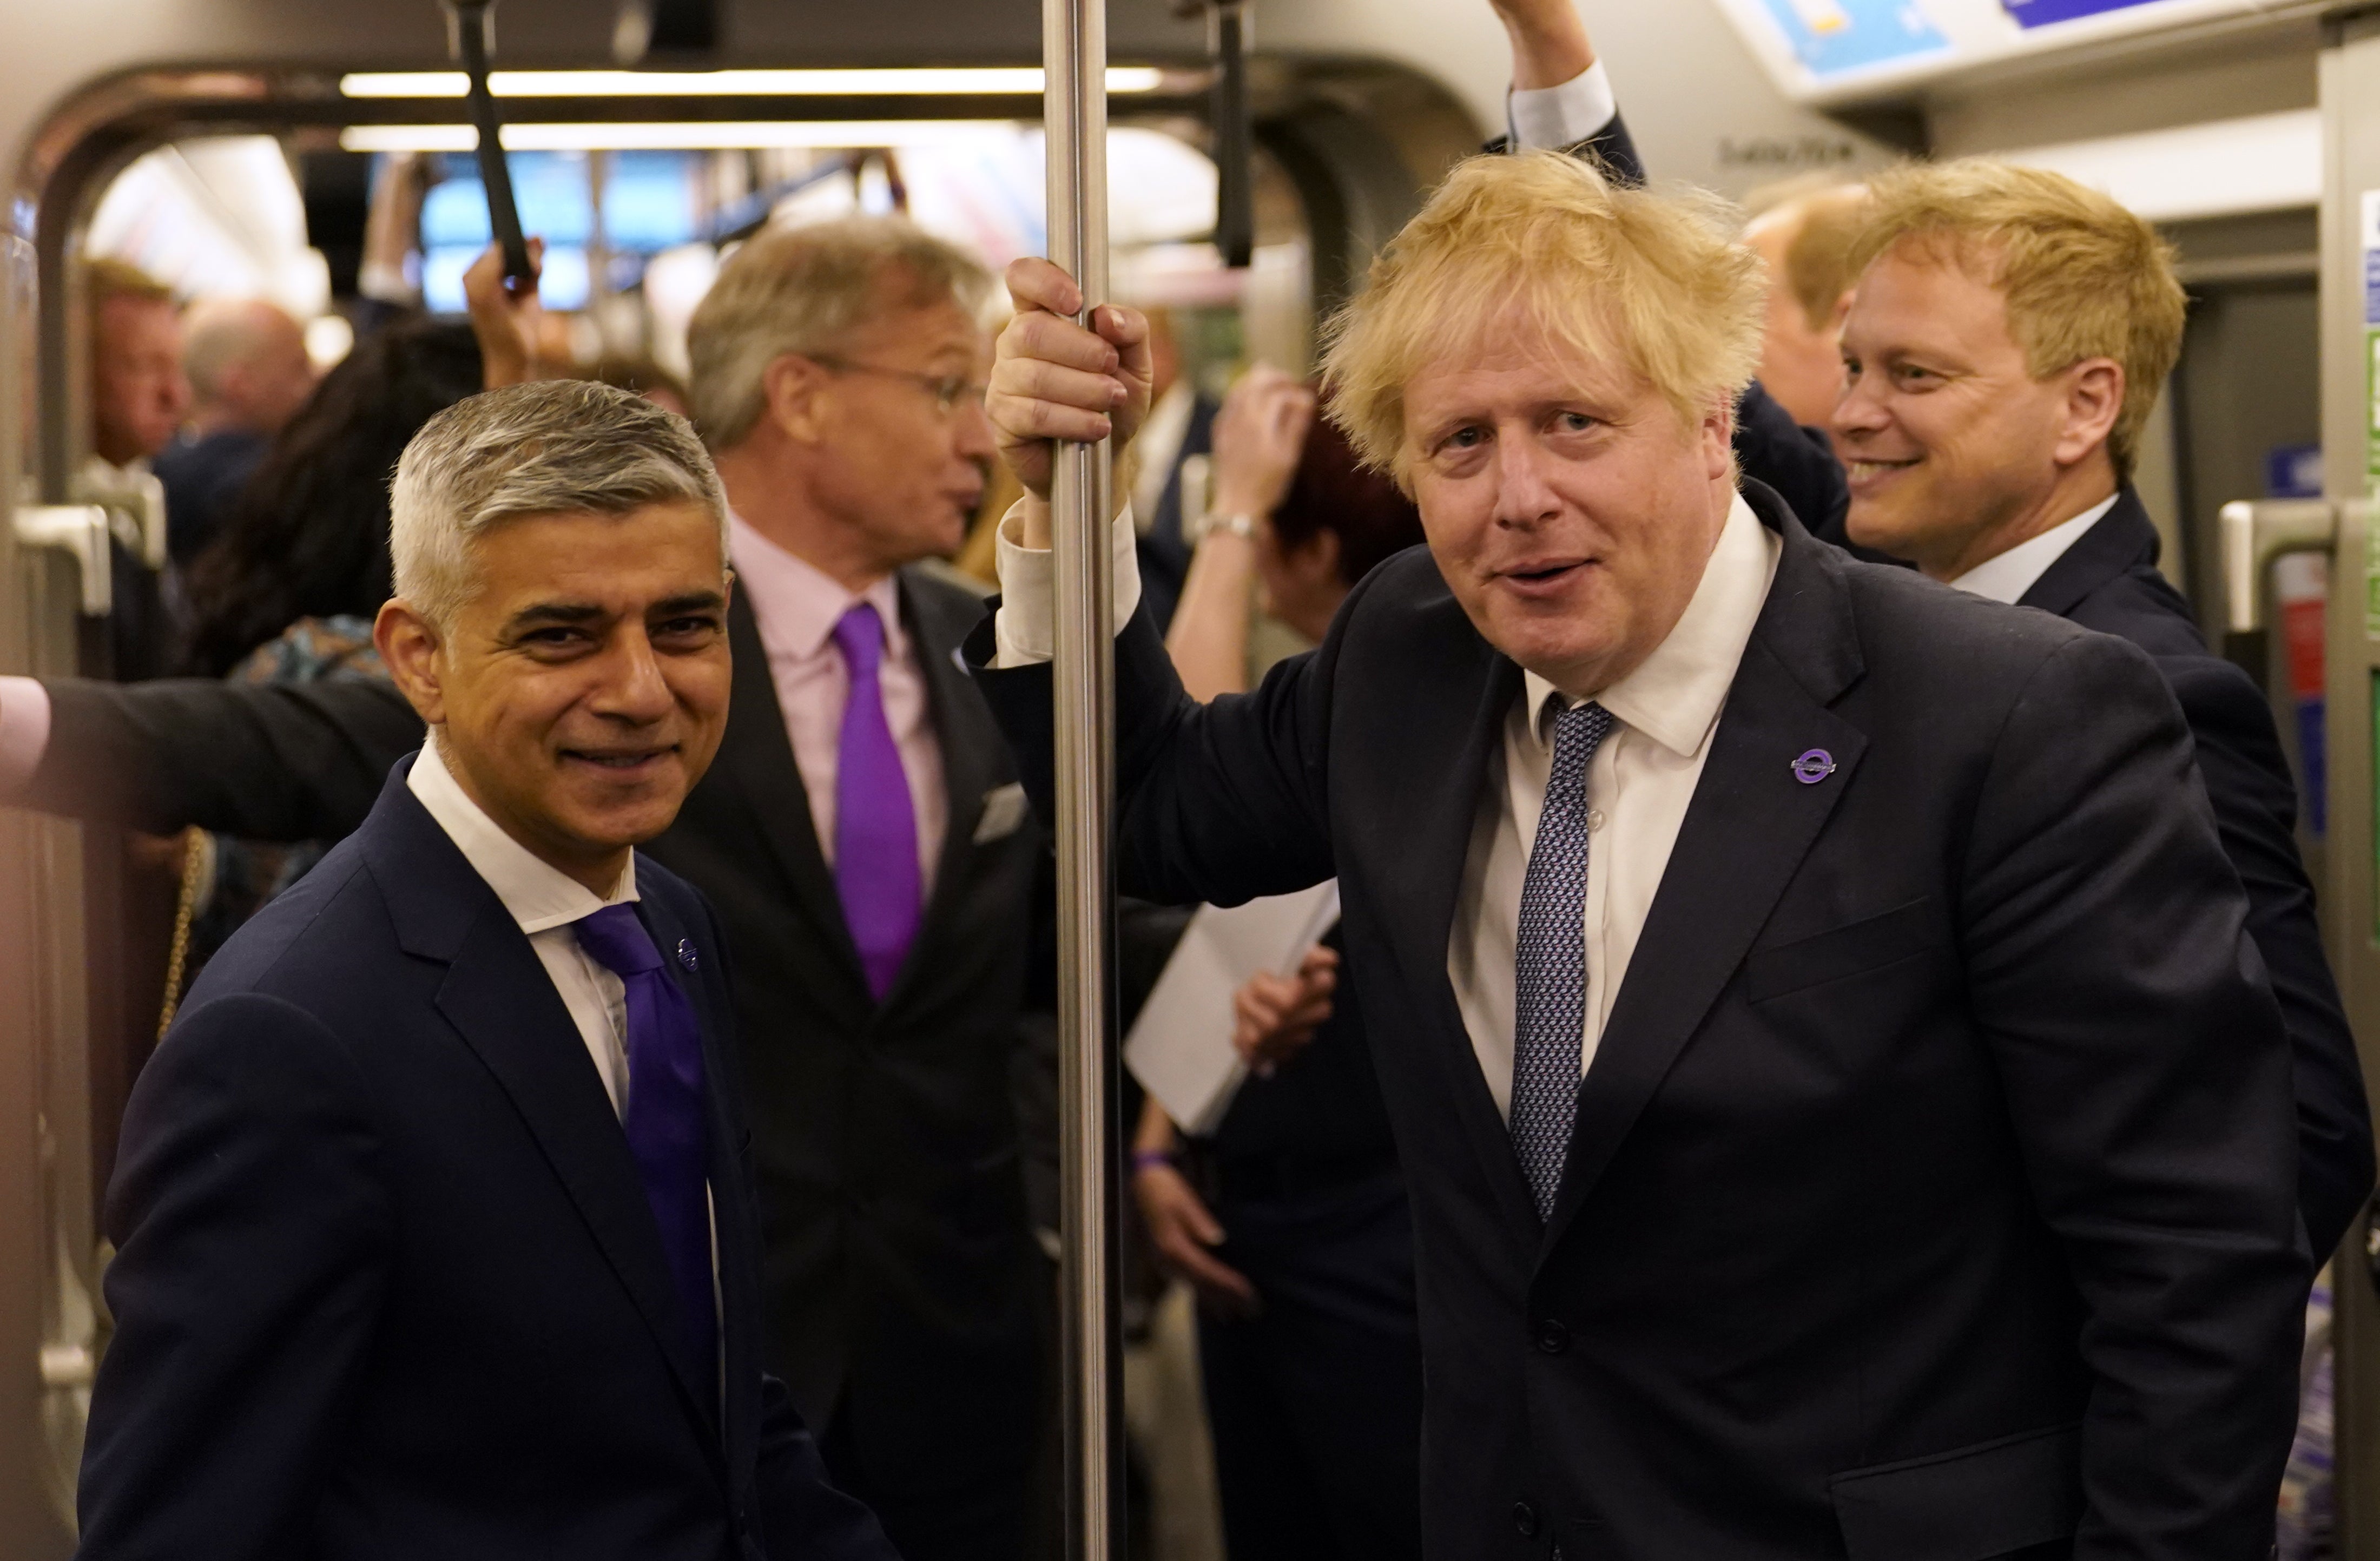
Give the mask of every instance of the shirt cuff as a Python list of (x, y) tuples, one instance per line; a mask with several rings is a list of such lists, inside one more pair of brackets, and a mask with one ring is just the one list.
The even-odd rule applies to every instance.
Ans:
[(1549, 88), (1509, 91), (1508, 123), (1514, 150), (1566, 150), (1600, 133), (1618, 116), (1618, 104), (1604, 64), (1600, 60), (1572, 79)]
[(35, 679), (18, 677), (0, 677), (0, 801), (18, 796), (32, 778), (46, 750), (51, 726), (51, 703), (45, 689)]
[[(995, 617), (995, 669), (1004, 669), (1045, 662), (1052, 659), (1053, 567), (1051, 553), (1026, 549), (1020, 543), (1022, 498), (1002, 518), (997, 534), (996, 567), (1003, 601)], [(1130, 505), (1111, 520), (1114, 619), (1119, 635), (1139, 604), (1142, 590), (1137, 571), (1136, 535)]]

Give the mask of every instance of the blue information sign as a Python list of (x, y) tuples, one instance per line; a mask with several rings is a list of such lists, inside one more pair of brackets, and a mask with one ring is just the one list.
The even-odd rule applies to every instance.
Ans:
[(2165, 0), (2002, 0), (2003, 7), (2021, 27), (2032, 28), (2151, 5), (2162, 4)]
[(1790, 42), (1798, 60), (1820, 80), (1947, 52), (1951, 45), (1911, 0), (1765, 0), (1768, 10)]

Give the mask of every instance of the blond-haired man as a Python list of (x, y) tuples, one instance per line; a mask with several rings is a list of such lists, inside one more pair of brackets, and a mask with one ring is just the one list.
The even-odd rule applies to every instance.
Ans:
[(1881, 178), (1852, 253), (1862, 273), (1842, 340), (1849, 378), (1834, 427), (1853, 478), (1851, 535), (1973, 593), (2038, 608), (2138, 644), (2154, 657), (2181, 706), (2226, 852), (2248, 892), (2251, 929), (2291, 1035), (2300, 1131), (2301, 1203), (2313, 1250), (2327, 1254), (2361, 1210), (2375, 1177), (2371, 1127), (2357, 1054), (2322, 945), (2313, 891), (2295, 841), (2296, 790), (2266, 700), (2245, 672), (2208, 652), (2186, 604), (2157, 571), (2158, 538), (2130, 481), (2144, 427), (2180, 349), (2185, 303), (2165, 247), (2150, 226), (2107, 197), (2054, 174), (1974, 160), (1905, 168)]
[[(2306, 1262), (2296, 1230), (2289, 1048), (2240, 926), (2245, 906), (2191, 777), (2188, 736), (2154, 666), (2130, 645), (1977, 601), (1817, 543), (1729, 458), (1730, 410), (1758, 351), (1759, 263), (1695, 209), (1610, 185), (1575, 161), (1533, 155), (1463, 164), (1378, 262), (1330, 352), (1333, 416), (1415, 495), (1429, 543), (1359, 585), (1322, 646), (1247, 696), (1188, 701), (1145, 618), (1128, 619), (1115, 649), (1121, 880), (1130, 893), (1226, 902), (1339, 878), (1348, 961), (1414, 1196), (1428, 1390), (1422, 1497), (1433, 1557), (2261, 1555), (2291, 1427)], [(990, 409), (1028, 494), (1006, 524), (1002, 612), (968, 646), (1033, 788), (1049, 784), (1047, 439), (1131, 435), (1146, 393), (1144, 335), (1128, 310), (1074, 326), (1075, 288), (1043, 262), (1010, 272), (1021, 312), (1002, 337)]]
[(1762, 256), (1771, 278), (1760, 372), (1763, 384), (1800, 425), (1825, 428), (1843, 387), (1839, 333), (1853, 279), (1849, 250), (1865, 213), (1865, 189), (1860, 183), (1822, 177), (1778, 189), (1765, 203), (1755, 197), (1754, 213), (1744, 231), (1744, 241)]

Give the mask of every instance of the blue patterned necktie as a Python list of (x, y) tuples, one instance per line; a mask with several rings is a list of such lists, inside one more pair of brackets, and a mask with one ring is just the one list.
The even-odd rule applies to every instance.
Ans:
[(717, 1327), (707, 1191), (708, 1140), (700, 1027), (692, 1005), (672, 978), (632, 904), (607, 906), (572, 925), (582, 950), (624, 981), (627, 1023), (628, 1094), (622, 1122), (661, 1235), (663, 1252), (683, 1307), (689, 1344), (707, 1381), (716, 1350)]
[(1541, 1221), (1550, 1220), (1572, 1137), (1580, 1084), (1587, 977), (1584, 927), (1590, 837), (1585, 783), (1592, 756), (1616, 723), (1601, 706), (1587, 702), (1566, 711), (1555, 726), (1553, 761), (1522, 893), (1516, 940), (1515, 1037), (1509, 1128), (1521, 1169), (1528, 1180)]

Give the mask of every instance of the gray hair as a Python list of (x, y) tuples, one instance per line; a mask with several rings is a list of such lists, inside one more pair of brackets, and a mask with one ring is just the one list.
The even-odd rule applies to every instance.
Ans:
[(897, 216), (864, 216), (762, 231), (728, 259), (689, 323), (693, 423), (712, 449), (733, 448), (747, 436), (766, 409), (766, 371), (783, 355), (829, 355), (883, 303), (882, 286), (904, 287), (902, 300), (922, 307), (951, 299), (973, 315), (983, 312), (994, 282), (986, 267), (961, 249)]
[(637, 395), (590, 381), (559, 380), (512, 385), (468, 397), (432, 417), (405, 447), (390, 494), (395, 591), (443, 630), (475, 588), (469, 555), (471, 541), (504, 519), (577, 512), (621, 516), (655, 503), (698, 503), (718, 518), (723, 568), (727, 545), (726, 499), (708, 454), (686, 420)]

